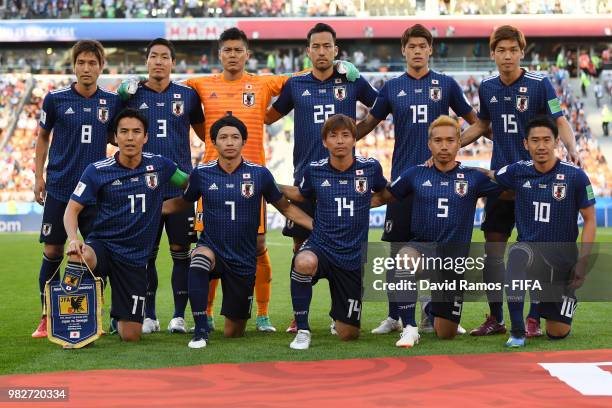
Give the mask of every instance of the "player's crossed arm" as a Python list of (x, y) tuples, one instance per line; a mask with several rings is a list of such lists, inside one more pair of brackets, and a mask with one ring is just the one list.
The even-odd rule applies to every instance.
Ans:
[(490, 124), (490, 120), (481, 119), (479, 118), (464, 131), (461, 136), (461, 147), (464, 147), (472, 143), (478, 139), (482, 136), (484, 136), (490, 139), (492, 138), (491, 133)]
[(397, 201), (397, 200), (390, 192), (386, 186), (384, 189), (378, 192), (372, 194), (371, 199), (370, 208), (374, 208), (386, 204)]
[(293, 204), (289, 202), (287, 198), (284, 196), (275, 202), (271, 203), (277, 210), (287, 218), (297, 224), (311, 231), (312, 231), (313, 227), (313, 219), (299, 208)]

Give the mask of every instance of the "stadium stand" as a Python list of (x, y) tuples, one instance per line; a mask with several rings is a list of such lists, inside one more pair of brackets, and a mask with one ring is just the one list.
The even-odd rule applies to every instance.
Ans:
[[(0, 16), (5, 19), (102, 18), (158, 18), (207, 17), (215, 18), (224, 17), (286, 17), (357, 16), (406, 16), (425, 12), (426, 2), (373, 0), (358, 1), (352, 0), (170, 0), (166, 1), (124, 0), (119, 1), (105, 0), (72, 1), (68, 0), (28, 0), (24, 1), (10, 0), (0, 4)], [(612, 1), (608, 0), (585, 1), (531, 0), (492, 1), (488, 0), (458, 1), (439, 0), (438, 15), (518, 14), (601, 14), (612, 13)], [(436, 10), (426, 10), (430, 13)]]

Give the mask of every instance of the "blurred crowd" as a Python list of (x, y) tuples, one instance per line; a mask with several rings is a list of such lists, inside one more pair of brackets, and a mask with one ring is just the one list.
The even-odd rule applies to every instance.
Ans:
[[(44, 96), (50, 90), (65, 86), (71, 81), (67, 78), (60, 80), (40, 79), (36, 81), (32, 94), (19, 115), (14, 133), (5, 147), (0, 153), (0, 203), (10, 200), (23, 201), (33, 201), (35, 139), (36, 135), (37, 121)], [(566, 69), (552, 66), (548, 73), (557, 91), (563, 111), (568, 118), (575, 133), (579, 152), (585, 168), (591, 178), (595, 192), (599, 196), (612, 196), (612, 175), (594, 134), (587, 122), (584, 107), (584, 99), (574, 93), (568, 83), (570, 75)], [(357, 145), (357, 154), (368, 157), (375, 157), (381, 162), (386, 178), (390, 177), (391, 160), (395, 140), (392, 117), (388, 117)], [(293, 118), (289, 115), (277, 124), (266, 127), (265, 135), (267, 148), (266, 155), (269, 163), (282, 161), (284, 157), (291, 157), (285, 152), (274, 153), (275, 139), (283, 138), (290, 142), (293, 131)], [(1, 104), (0, 119), (18, 104), (24, 93), (25, 86), (22, 81), (17, 81), (8, 76), (0, 79), (0, 93), (2, 100), (7, 102)], [(493, 143), (489, 140), (482, 138), (476, 142), (462, 149), (457, 160), (470, 163), (486, 163), (490, 158)], [(483, 77), (469, 77), (459, 81), (467, 98), (475, 108), (479, 110), (478, 88)], [(194, 165), (202, 161), (205, 145), (191, 132), (192, 160)], [(366, 77), (376, 89), (380, 89), (386, 80), (391, 78), (384, 74), (371, 74)], [(367, 114), (367, 109), (360, 105), (357, 111), (357, 119), (361, 121)], [(559, 157), (565, 158), (566, 153), (562, 146), (558, 152)], [(115, 80), (112, 84), (111, 88), (119, 83)], [(113, 148), (109, 147), (109, 155), (113, 152)], [(468, 126), (460, 119), (463, 127)]]
[[(98, 18), (171, 18), (194, 17), (275, 17), (334, 16), (404, 16), (421, 14), (427, 11), (425, 1), (409, 0), (405, 1), (393, 0), (202, 0), (90, 0), (83, 1), (69, 0), (5, 0), (0, 2), (0, 17), (7, 19)], [(605, 14), (612, 13), (612, 0), (581, 1), (577, 0), (512, 0), (508, 1), (494, 0), (475, 0), (469, 1), (439, 0), (438, 15), (514, 14)]]

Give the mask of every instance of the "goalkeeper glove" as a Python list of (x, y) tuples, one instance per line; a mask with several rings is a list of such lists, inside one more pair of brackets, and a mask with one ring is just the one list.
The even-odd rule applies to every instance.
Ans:
[(139, 83), (146, 80), (148, 78), (141, 76), (137, 77), (133, 77), (123, 80), (117, 89), (117, 93), (118, 93), (122, 101), (126, 101), (130, 99), (136, 92), (138, 88)]
[(334, 65), (338, 73), (345, 75), (348, 81), (353, 82), (360, 78), (360, 73), (356, 66), (349, 62), (345, 60), (335, 60)]

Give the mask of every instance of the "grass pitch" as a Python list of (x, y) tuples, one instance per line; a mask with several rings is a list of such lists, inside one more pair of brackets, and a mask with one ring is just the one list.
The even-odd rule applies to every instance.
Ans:
[[(157, 300), (157, 311), (163, 332), (148, 335), (138, 344), (123, 344), (117, 336), (104, 336), (92, 346), (81, 350), (66, 351), (44, 339), (32, 339), (30, 335), (38, 323), (40, 310), (37, 283), (42, 247), (37, 241), (37, 234), (0, 234), (0, 274), (2, 278), (0, 308), (0, 374), (33, 373), (47, 371), (103, 369), (139, 369), (217, 363), (232, 363), (277, 360), (316, 360), (419, 355), (509, 352), (504, 346), (506, 335), (477, 338), (466, 335), (451, 341), (440, 341), (431, 334), (422, 335), (421, 343), (412, 349), (398, 349), (394, 345), (398, 335), (373, 335), (369, 333), (387, 314), (387, 303), (365, 302), (362, 313), (362, 337), (356, 342), (343, 343), (329, 333), (329, 290), (325, 280), (315, 286), (310, 316), (313, 338), (311, 348), (306, 351), (291, 350), (288, 346), (294, 335), (283, 333), (293, 315), (289, 291), (289, 269), (291, 258), (291, 240), (282, 236), (279, 231), (271, 231), (267, 237), (273, 268), (273, 289), (269, 315), (279, 332), (270, 334), (259, 333), (254, 330), (254, 319), (248, 323), (247, 335), (240, 339), (225, 339), (219, 331), (212, 333), (210, 346), (199, 351), (186, 348), (191, 335), (168, 334), (165, 330), (173, 310), (170, 280), (171, 261), (166, 241), (162, 242), (158, 263), (159, 285)], [(578, 307), (571, 336), (563, 341), (551, 341), (544, 338), (529, 340), (525, 351), (609, 348), (612, 340), (612, 326), (608, 321), (611, 303), (582, 303)], [(488, 310), (487, 303), (465, 303), (461, 324), (468, 330), (480, 324)], [(612, 243), (612, 229), (598, 229), (598, 241)], [(371, 230), (370, 241), (379, 241), (380, 230)], [(108, 304), (104, 310), (104, 328), (108, 328)], [(218, 289), (215, 310), (219, 310), (222, 292)], [(482, 233), (475, 229), (474, 241), (482, 241)], [(223, 327), (223, 318), (217, 315), (215, 319), (217, 327)], [(192, 325), (189, 307), (187, 313), (188, 324)], [(111, 299), (108, 290), (105, 299)], [(504, 312), (507, 320), (507, 308)]]

